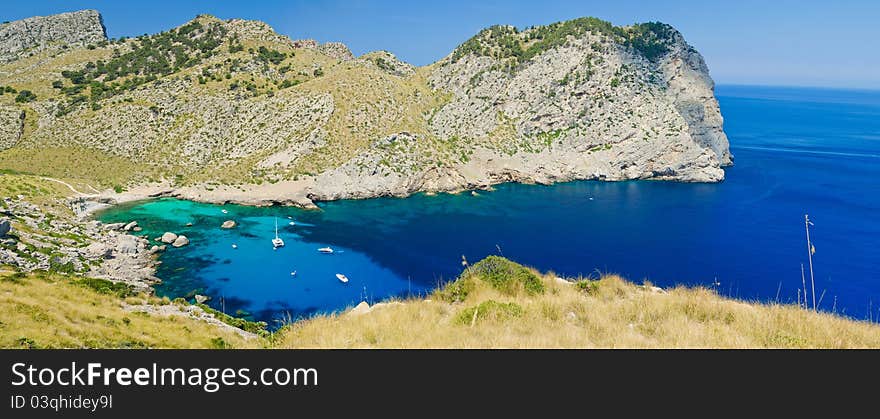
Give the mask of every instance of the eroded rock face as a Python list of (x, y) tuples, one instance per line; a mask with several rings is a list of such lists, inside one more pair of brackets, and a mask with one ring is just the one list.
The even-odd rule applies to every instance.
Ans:
[(107, 39), (101, 16), (96, 10), (83, 10), (79, 11), (46, 16), (32, 17), (0, 25), (0, 62), (6, 62), (18, 58), (24, 53), (32, 51), (38, 51), (52, 45), (65, 44), (83, 44), (96, 43)]
[(354, 56), (349, 48), (345, 44), (338, 42), (327, 42), (318, 46), (318, 50), (329, 56), (330, 56), (342, 61), (346, 61), (350, 60), (354, 58)]
[(14, 146), (20, 140), (24, 127), (25, 112), (21, 109), (12, 106), (0, 105), (0, 151)]

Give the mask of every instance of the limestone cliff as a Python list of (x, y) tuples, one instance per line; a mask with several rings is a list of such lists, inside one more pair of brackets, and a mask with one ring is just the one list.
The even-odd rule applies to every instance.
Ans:
[(100, 14), (92, 9), (54, 15), (33, 17), (6, 23), (0, 25), (0, 62), (9, 61), (22, 56), (27, 53), (58, 45), (77, 45), (84, 46), (90, 43), (95, 43), (106, 40), (106, 34)]

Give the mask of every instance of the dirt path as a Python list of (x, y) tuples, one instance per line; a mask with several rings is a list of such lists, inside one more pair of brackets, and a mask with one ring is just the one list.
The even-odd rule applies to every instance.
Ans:
[(46, 180), (62, 184), (68, 188), (78, 196), (88, 197), (89, 196), (96, 196), (98, 191), (89, 185), (87, 184), (85, 185), (96, 192), (95, 194), (89, 194), (83, 193), (74, 188), (72, 185), (64, 181), (58, 179), (47, 177), (42, 177), (40, 178)]

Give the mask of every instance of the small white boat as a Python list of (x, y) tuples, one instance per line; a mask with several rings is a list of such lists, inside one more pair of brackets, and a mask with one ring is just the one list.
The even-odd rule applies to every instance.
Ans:
[(349, 280), (345, 275), (337, 273), (336, 276), (339, 280), (340, 281), (344, 283), (347, 283)]
[(332, 248), (328, 247), (324, 247), (318, 249), (319, 252), (327, 254), (331, 254), (335, 251)]
[(295, 271), (290, 272), (290, 274), (292, 277), (297, 275), (297, 271), (293, 270)]
[(227, 214), (228, 212), (228, 210), (224, 209), (223, 209), (220, 211), (224, 214)]
[(295, 222), (292, 221), (290, 222), (289, 223), (290, 226), (294, 226), (296, 225)]
[(275, 238), (272, 239), (273, 248), (276, 249), (285, 245), (283, 240), (278, 236), (277, 221), (277, 217), (275, 220)]
[(239, 247), (235, 244), (233, 244), (230, 246), (234, 249), (236, 249)]

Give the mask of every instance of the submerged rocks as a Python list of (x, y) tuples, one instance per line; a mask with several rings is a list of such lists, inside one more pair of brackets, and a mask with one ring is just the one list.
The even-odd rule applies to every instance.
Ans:
[(178, 238), (178, 235), (174, 233), (170, 232), (166, 232), (161, 236), (160, 241), (167, 244), (171, 244), (175, 242)]
[(189, 244), (189, 240), (186, 236), (182, 235), (180, 235), (170, 244), (174, 247), (177, 248), (185, 246)]
[(235, 221), (231, 220), (227, 220), (222, 223), (221, 228), (226, 229), (231, 229), (235, 227), (236, 227), (237, 223)]
[(11, 224), (9, 219), (0, 219), (0, 237), (4, 237), (11, 232)]

